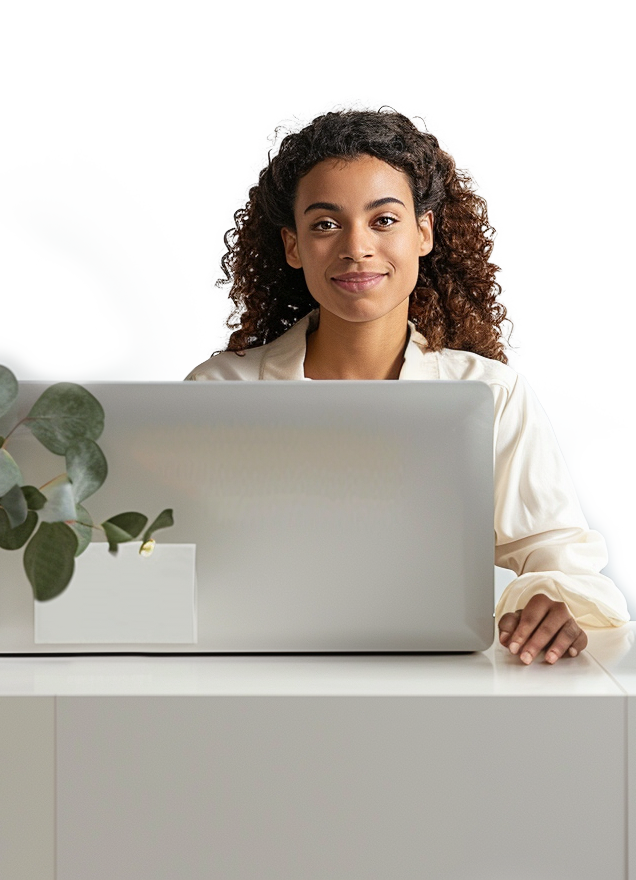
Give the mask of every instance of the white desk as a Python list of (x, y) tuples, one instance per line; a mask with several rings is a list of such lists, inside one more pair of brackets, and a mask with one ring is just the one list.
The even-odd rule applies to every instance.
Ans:
[[(498, 647), (478, 655), (410, 657), (136, 658), (0, 658), (0, 877), (7, 880), (274, 880), (458, 880), (550, 878), (585, 880), (636, 880), (636, 838), (628, 829), (626, 806), (636, 815), (635, 784), (626, 774), (636, 766), (636, 623), (619, 630), (593, 633), (589, 650), (574, 660), (524, 667)], [(633, 860), (627, 865), (628, 833)]]

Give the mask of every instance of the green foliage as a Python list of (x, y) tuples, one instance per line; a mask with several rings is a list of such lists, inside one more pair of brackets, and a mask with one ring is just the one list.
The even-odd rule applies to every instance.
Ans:
[(88, 438), (82, 438), (68, 448), (65, 455), (67, 474), (73, 486), (73, 492), (77, 502), (81, 502), (98, 490), (104, 482), (108, 471), (106, 459), (100, 447), (92, 440)]
[[(109, 542), (109, 552), (116, 554), (119, 543), (125, 543), (133, 540), (138, 537), (148, 520), (145, 515), (135, 512), (128, 512), (114, 516), (102, 523)], [(164, 509), (146, 530), (142, 538), (142, 547), (139, 552), (143, 555), (149, 555), (155, 542), (150, 543), (154, 532), (160, 529), (169, 527), (174, 524), (172, 509)]]
[(42, 487), (43, 493), (46, 497), (46, 503), (40, 512), (40, 520), (48, 523), (71, 521), (75, 519), (76, 511), (76, 505), (72, 485), (66, 474), (62, 474)]
[(143, 543), (145, 543), (151, 539), (155, 531), (174, 525), (173, 513), (173, 509), (164, 509), (157, 517), (145, 532), (142, 539)]
[(117, 544), (131, 541), (138, 537), (138, 536), (148, 521), (146, 516), (137, 512), (127, 512), (117, 515), (102, 523), (105, 532), (108, 539), (110, 553), (117, 553)]
[(29, 511), (26, 519), (24, 523), (16, 528), (12, 528), (7, 513), (0, 506), (0, 548), (8, 550), (14, 550), (19, 549), (24, 546), (33, 532), (37, 524), (38, 520), (37, 514), (33, 511)]
[(40, 601), (45, 601), (53, 598), (61, 593), (69, 583), (73, 574), (75, 554), (78, 542), (77, 536), (69, 526), (61, 522), (47, 523), (42, 521), (38, 529), (29, 542), (24, 553), (24, 567), (32, 587), (35, 598)]
[(22, 475), (18, 466), (10, 454), (4, 448), (0, 448), (0, 498), (14, 486), (22, 484)]
[(87, 438), (95, 440), (101, 435), (104, 425), (104, 411), (97, 399), (88, 391), (81, 386), (73, 383), (58, 383), (45, 390), (33, 406), (27, 417), (26, 424), (37, 439), (48, 449), (56, 454), (64, 455), (69, 447), (78, 441)]
[(75, 533), (78, 539), (78, 546), (75, 555), (77, 556), (81, 555), (90, 543), (92, 537), (93, 521), (88, 511), (79, 503), (76, 506), (76, 519), (72, 522), (68, 523)]
[(18, 394), (18, 382), (14, 374), (7, 368), (0, 365), (0, 416), (7, 412), (11, 407), (16, 399)]
[(26, 520), (28, 512), (28, 506), (24, 495), (20, 487), (16, 484), (6, 493), (0, 499), (0, 504), (5, 511), (7, 515), (12, 528), (18, 527)]
[[(75, 383), (57, 383), (44, 390), (27, 415), (5, 438), (0, 436), (0, 549), (13, 550), (24, 547), (24, 567), (36, 600), (46, 601), (60, 594), (70, 582), (74, 569), (74, 560), (89, 546), (94, 528), (102, 528), (107, 538), (110, 552), (116, 553), (118, 544), (135, 540), (148, 523), (148, 517), (138, 512), (126, 512), (112, 517), (97, 527), (81, 502), (96, 492), (105, 481), (108, 471), (106, 459), (96, 441), (101, 435), (104, 425), (104, 412), (100, 402), (88, 391)], [(54, 454), (65, 456), (66, 471), (39, 488), (24, 484), (20, 469), (5, 447), (13, 432), (20, 424), (24, 424), (41, 443)], [(0, 366), (0, 416), (8, 412), (18, 396), (19, 386), (14, 374), (6, 367)], [(173, 525), (172, 509), (166, 509), (160, 513), (144, 533), (141, 552), (147, 556), (152, 550), (154, 531)]]
[(24, 495), (29, 510), (37, 511), (43, 508), (46, 503), (46, 496), (39, 490), (35, 487), (31, 486), (22, 486), (21, 489)]

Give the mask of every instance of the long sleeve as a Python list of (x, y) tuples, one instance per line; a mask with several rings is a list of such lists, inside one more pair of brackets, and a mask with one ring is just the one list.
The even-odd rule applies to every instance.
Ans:
[(570, 476), (548, 419), (536, 397), (523, 378), (517, 375), (513, 387), (493, 386), (495, 397), (495, 564), (514, 571), (518, 577), (508, 585), (497, 604), (496, 617), (524, 607), (533, 594), (544, 593), (553, 599), (565, 602), (580, 625), (588, 627), (619, 626), (630, 619), (625, 599), (612, 580), (600, 573), (607, 562), (606, 544), (602, 536), (589, 528), (582, 511)]

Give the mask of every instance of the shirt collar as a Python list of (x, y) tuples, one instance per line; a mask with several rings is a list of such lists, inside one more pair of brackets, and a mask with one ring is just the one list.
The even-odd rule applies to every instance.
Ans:
[(439, 379), (438, 361), (428, 349), (428, 344), (425, 337), (416, 329), (413, 323), (408, 321), (409, 339), (405, 351), (403, 364), (399, 376), (399, 380), (412, 380)]
[(319, 311), (316, 309), (301, 319), (280, 337), (268, 345), (261, 364), (260, 379), (267, 380), (289, 380), (304, 379), (304, 362), (306, 354), (306, 336), (317, 327), (319, 318)]
[[(301, 319), (280, 337), (268, 345), (261, 364), (260, 378), (264, 380), (293, 380), (304, 379), (304, 362), (306, 354), (306, 336), (317, 328), (319, 320), (319, 310), (316, 309)], [(404, 361), (398, 379), (420, 379), (437, 378), (437, 360), (426, 356), (427, 352), (427, 343), (425, 337), (417, 331), (413, 323), (408, 321), (409, 339), (405, 350)]]

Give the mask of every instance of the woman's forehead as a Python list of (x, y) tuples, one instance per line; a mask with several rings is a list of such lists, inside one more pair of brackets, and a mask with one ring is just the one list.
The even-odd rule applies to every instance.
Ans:
[(311, 203), (325, 202), (343, 207), (357, 207), (385, 198), (395, 197), (407, 207), (413, 207), (413, 200), (408, 175), (376, 157), (363, 155), (352, 159), (332, 158), (323, 160), (315, 165), (299, 180), (296, 192), (295, 209), (303, 213)]

